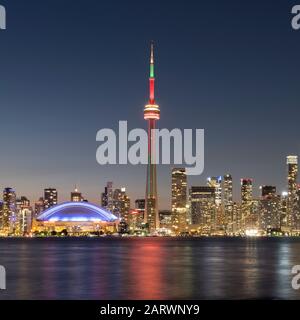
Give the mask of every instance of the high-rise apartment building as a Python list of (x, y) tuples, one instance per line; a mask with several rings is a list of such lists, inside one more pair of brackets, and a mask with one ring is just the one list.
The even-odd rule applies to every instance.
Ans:
[(113, 192), (113, 206), (112, 213), (114, 214), (124, 221), (128, 224), (129, 222), (130, 202), (130, 199), (128, 195), (127, 196), (125, 187), (120, 189), (115, 189)]
[(83, 201), (82, 193), (79, 191), (77, 187), (75, 187), (74, 191), (71, 192), (71, 202), (79, 202)]
[(101, 206), (106, 209), (110, 211), (114, 210), (113, 209), (113, 182), (107, 182), (107, 184), (103, 193), (102, 192), (101, 201)]
[(298, 156), (291, 155), (287, 157), (288, 177), (288, 197), (287, 202), (288, 220), (290, 224), (289, 227), (290, 228), (292, 232), (297, 232), (299, 229), (299, 210), (297, 200), (297, 193), (298, 189), (297, 185), (298, 165)]
[(57, 205), (58, 201), (58, 194), (56, 189), (54, 188), (46, 188), (48, 189), (44, 189), (44, 209), (46, 210), (53, 206)]
[(18, 219), (16, 207), (16, 195), (15, 191), (11, 188), (5, 188), (3, 192), (3, 199), (2, 220), (2, 225), (3, 229), (9, 233), (15, 233), (16, 230), (18, 226)]
[(248, 179), (243, 178), (245, 179), (241, 179), (241, 200), (242, 220), (242, 227), (245, 231), (247, 224), (249, 225), (248, 221), (252, 221), (251, 212), (252, 214), (253, 200), (253, 181), (254, 180), (246, 178)]
[(223, 188), (222, 206), (225, 218), (226, 230), (227, 232), (232, 233), (233, 233), (233, 224), (234, 220), (233, 213), (233, 182), (232, 177), (230, 174), (226, 174), (223, 178)]
[(215, 188), (206, 186), (201, 186), (197, 187), (191, 187), (189, 194), (190, 207), (191, 217), (191, 221), (192, 225), (197, 225), (199, 231), (200, 229), (201, 234), (209, 235), (214, 230), (215, 224)]
[(172, 225), (175, 232), (185, 231), (188, 222), (187, 209), (187, 179), (186, 170), (183, 168), (174, 168), (172, 171), (172, 188), (171, 192), (172, 198), (171, 208), (172, 214)]

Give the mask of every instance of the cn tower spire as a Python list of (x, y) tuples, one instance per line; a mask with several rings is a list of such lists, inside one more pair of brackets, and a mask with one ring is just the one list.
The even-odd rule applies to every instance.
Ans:
[(150, 78), (154, 78), (154, 43), (152, 40), (151, 45), (150, 63)]
[(155, 75), (154, 58), (154, 43), (152, 40), (151, 45), (150, 63), (150, 70), (149, 87), (150, 94), (149, 99), (149, 104), (155, 104)]

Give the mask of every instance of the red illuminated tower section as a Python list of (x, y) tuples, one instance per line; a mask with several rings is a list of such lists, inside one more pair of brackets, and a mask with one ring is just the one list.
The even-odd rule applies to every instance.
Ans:
[(160, 119), (160, 110), (159, 106), (155, 102), (155, 84), (154, 61), (154, 46), (151, 42), (150, 72), (149, 84), (150, 94), (149, 99), (149, 103), (145, 106), (144, 111), (144, 119), (148, 121), (148, 156), (147, 179), (146, 189), (145, 206), (145, 212), (144, 221), (148, 224), (150, 232), (152, 232), (159, 228), (158, 201), (157, 196), (157, 179), (156, 172), (155, 149), (155, 143), (154, 130), (156, 127), (156, 121)]

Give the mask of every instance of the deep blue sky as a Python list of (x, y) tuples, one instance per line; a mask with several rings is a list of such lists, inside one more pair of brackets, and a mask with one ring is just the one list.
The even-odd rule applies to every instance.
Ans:
[[(152, 38), (156, 44), (157, 100), (161, 107), (160, 128), (204, 128), (206, 137), (205, 171), (202, 176), (190, 179), (191, 184), (203, 184), (207, 176), (231, 173), (234, 178), (235, 196), (239, 198), (239, 178), (253, 177), (257, 188), (261, 184), (275, 184), (281, 192), (286, 186), (286, 154), (299, 154), (300, 78), (300, 33), (291, 29), (291, 7), (298, 2), (283, 0), (263, 0), (243, 1), (233, 0), (199, 1), (88, 0), (84, 1), (58, 0), (0, 0), (7, 10), (7, 31), (0, 31), (0, 145), (0, 187), (13, 186), (19, 195), (28, 195), (33, 201), (40, 196), (44, 187), (51, 186), (58, 188), (61, 201), (69, 198), (69, 194), (75, 183), (79, 183), (80, 189), (89, 200), (97, 202), (107, 180), (114, 181), (116, 186), (127, 186), (131, 198), (144, 197), (145, 167), (101, 167), (96, 162), (96, 133), (100, 128), (116, 127), (119, 120), (128, 120), (130, 127), (146, 127), (142, 112), (148, 93), (148, 66), (149, 42)], [(160, 208), (167, 208), (170, 201), (170, 168), (162, 165), (159, 169)]]

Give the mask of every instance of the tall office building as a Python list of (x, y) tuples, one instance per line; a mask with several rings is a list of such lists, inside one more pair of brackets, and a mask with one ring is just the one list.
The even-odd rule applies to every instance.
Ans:
[(226, 228), (229, 233), (233, 233), (233, 224), (234, 220), (233, 213), (233, 184), (232, 177), (230, 174), (226, 174), (223, 178), (223, 198), (222, 202), (223, 210), (225, 216), (225, 220)]
[(175, 232), (180, 232), (185, 230), (188, 222), (187, 209), (187, 179), (186, 172), (185, 168), (174, 168), (172, 171), (172, 188), (171, 192), (172, 196), (172, 201), (171, 205), (172, 213), (172, 224)]
[(2, 231), (3, 223), (3, 203), (4, 202), (0, 201), (0, 233)]
[(209, 177), (207, 180), (207, 185), (215, 189), (215, 223), (214, 227), (217, 234), (222, 235), (220, 234), (224, 235), (225, 233), (226, 226), (225, 219), (225, 215), (222, 206), (222, 177), (220, 176), (218, 177)]
[(233, 210), (232, 208), (233, 214), (232, 222), (229, 226), (229, 234), (235, 235), (239, 235), (242, 234), (242, 213), (241, 206), (239, 203), (233, 202)]
[(145, 199), (136, 199), (135, 202), (135, 209), (140, 210), (144, 212), (145, 208)]
[(280, 212), (281, 230), (287, 234), (291, 233), (289, 232), (291, 231), (289, 226), (292, 224), (288, 221), (289, 216), (288, 215), (288, 192), (282, 192), (281, 196), (280, 207)]
[(77, 187), (75, 187), (74, 191), (71, 192), (71, 202), (79, 202), (83, 201), (82, 193), (80, 192), (79, 191)]
[(35, 218), (41, 214), (44, 210), (44, 198), (42, 197), (40, 197), (38, 201), (35, 202), (34, 209), (34, 218)]
[(215, 225), (215, 188), (206, 186), (201, 186), (197, 187), (191, 187), (189, 194), (190, 207), (191, 215), (191, 221), (192, 225), (196, 225), (201, 234), (210, 235), (214, 229)]
[(288, 177), (288, 197), (287, 202), (288, 220), (290, 224), (289, 226), (292, 232), (297, 232), (299, 229), (299, 210), (297, 202), (297, 190), (298, 190), (297, 186), (298, 164), (298, 157), (296, 156), (291, 155), (287, 157)]
[(18, 220), (16, 206), (16, 195), (15, 191), (11, 188), (5, 188), (3, 192), (3, 199), (2, 220), (2, 225), (3, 229), (9, 233), (14, 233), (17, 228)]
[(57, 205), (58, 201), (58, 194), (56, 189), (52, 188), (46, 188), (48, 189), (44, 189), (44, 209), (46, 210), (53, 206)]
[(107, 182), (107, 184), (103, 193), (102, 192), (101, 201), (101, 206), (106, 209), (110, 211), (114, 210), (113, 209), (113, 182)]
[(266, 185), (268, 186), (262, 186), (260, 187), (261, 193), (261, 197), (263, 198), (267, 196), (276, 195), (276, 186), (270, 186)]
[(207, 184), (209, 187), (213, 187), (215, 190), (215, 203), (217, 207), (220, 207), (222, 203), (222, 177), (220, 176), (218, 177), (209, 177), (207, 180)]
[(139, 199), (135, 200), (135, 208), (129, 211), (129, 229), (133, 231), (133, 232), (142, 230), (143, 229), (144, 223), (145, 202), (145, 199)]
[(21, 235), (25, 235), (30, 233), (32, 226), (33, 213), (30, 204), (30, 200), (23, 196), (19, 199), (17, 199), (17, 210), (18, 220), (19, 224), (17, 233)]
[(275, 229), (281, 229), (281, 218), (280, 209), (281, 201), (280, 196), (276, 195), (276, 187), (269, 186), (261, 188), (262, 192), (261, 198), (259, 202), (259, 228), (263, 233), (267, 234), (268, 230)]
[(152, 42), (151, 45), (150, 65), (149, 92), (150, 90), (149, 102), (144, 109), (144, 118), (148, 123), (148, 162), (147, 171), (146, 192), (145, 201), (146, 205), (144, 218), (149, 227), (150, 232), (152, 232), (159, 228), (158, 201), (157, 194), (157, 178), (156, 167), (155, 144), (155, 136), (154, 130), (156, 127), (156, 121), (160, 119), (160, 110), (159, 106), (155, 103), (155, 83), (154, 60), (154, 47)]
[(129, 222), (130, 201), (129, 197), (126, 193), (126, 189), (124, 188), (120, 188), (122, 189), (115, 189), (113, 192), (113, 205), (112, 213), (124, 221), (128, 224)]
[(241, 203), (244, 204), (251, 204), (251, 203), (253, 199), (253, 180), (251, 179), (242, 179), (241, 182)]
[(160, 228), (169, 230), (169, 232), (172, 228), (173, 224), (173, 214), (171, 210), (160, 210), (159, 213), (160, 224)]
[(252, 217), (251, 217), (253, 202), (253, 180), (251, 179), (241, 179), (241, 203), (242, 217), (242, 221), (241, 225), (244, 230), (246, 229), (247, 225), (252, 224)]

